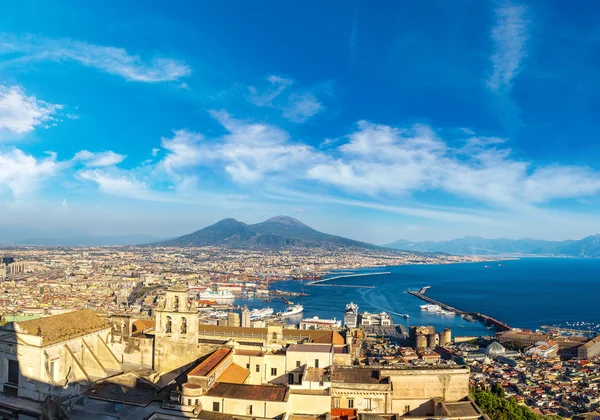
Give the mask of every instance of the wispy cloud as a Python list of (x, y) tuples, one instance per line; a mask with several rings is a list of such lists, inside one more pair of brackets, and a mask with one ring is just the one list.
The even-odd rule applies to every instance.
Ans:
[(297, 89), (292, 90), (295, 84), (293, 79), (283, 77), (275, 75), (272, 75), (266, 78), (270, 85), (263, 89), (252, 86), (248, 86), (249, 95), (248, 100), (255, 105), (263, 107), (268, 107), (277, 109), (282, 111), (282, 117), (295, 123), (303, 123), (325, 109), (324, 105), (313, 92), (301, 91)]
[(491, 37), (494, 44), (494, 51), (490, 59), (492, 66), (491, 74), (487, 82), (488, 87), (495, 93), (504, 93), (510, 91), (513, 79), (519, 72), (522, 60), (526, 54), (526, 46), (529, 34), (528, 28), (527, 11), (525, 6), (518, 5), (504, 4), (495, 9), (495, 24), (491, 31)]
[(21, 55), (17, 60), (32, 60), (71, 61), (115, 75), (120, 76), (129, 81), (152, 83), (175, 81), (191, 74), (191, 68), (181, 60), (160, 56), (156, 56), (145, 59), (138, 55), (130, 54), (126, 49), (117, 47), (96, 45), (85, 42), (68, 39), (51, 39), (36, 37), (31, 35), (19, 37), (8, 34), (0, 34), (0, 54), (7, 53)]
[(75, 155), (74, 161), (81, 161), (85, 166), (92, 167), (100, 167), (116, 165), (122, 162), (126, 157), (125, 155), (119, 154), (112, 151), (93, 153), (86, 150), (82, 150)]
[(38, 99), (34, 96), (27, 96), (23, 88), (19, 86), (5, 86), (0, 84), (0, 141), (2, 141), (2, 131), (5, 131), (17, 134), (22, 134), (30, 131), (39, 126), (43, 126), (55, 119), (57, 111), (62, 109), (62, 105), (52, 104)]
[(288, 104), (283, 109), (282, 116), (287, 119), (293, 122), (300, 123), (304, 122), (321, 111), (324, 108), (321, 102), (317, 99), (315, 95), (311, 93), (307, 93), (303, 94), (291, 94), (288, 99)]

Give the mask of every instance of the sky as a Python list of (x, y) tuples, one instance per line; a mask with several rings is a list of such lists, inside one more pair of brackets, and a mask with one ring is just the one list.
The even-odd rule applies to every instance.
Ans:
[(262, 1), (209, 1), (51, 2), (22, 0), (3, 4), (0, 23), (0, 228), (63, 230), (109, 235), (143, 233), (165, 238), (188, 233), (230, 216), (251, 224), (280, 214), (293, 216), (319, 230), (379, 244), (397, 240), (442, 240), (465, 236), (554, 239), (579, 238), (600, 232), (600, 152), (598, 112), (600, 108), (600, 28), (597, 24), (600, 5), (557, 1), (509, 2), (452, 1)]

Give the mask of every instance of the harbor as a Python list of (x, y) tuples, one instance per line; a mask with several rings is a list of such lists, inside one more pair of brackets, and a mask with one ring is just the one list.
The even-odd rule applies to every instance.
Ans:
[(453, 307), (444, 303), (431, 298), (424, 293), (431, 287), (427, 285), (416, 292), (408, 289), (407, 293), (424, 301), (431, 305), (437, 306), (444, 311), (451, 312), (462, 317), (466, 320), (472, 322), (479, 321), (488, 326), (490, 326), (499, 331), (507, 331), (512, 329), (510, 326), (494, 318), (479, 312), (466, 312)]

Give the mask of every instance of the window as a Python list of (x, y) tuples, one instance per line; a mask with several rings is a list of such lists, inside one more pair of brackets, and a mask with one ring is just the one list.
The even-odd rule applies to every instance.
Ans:
[(246, 365), (246, 369), (249, 370), (250, 370), (250, 363), (247, 363)]
[(294, 375), (291, 373), (289, 373), (288, 376), (288, 382), (289, 384), (293, 384), (294, 382)]
[(192, 400), (190, 399), (188, 399), (188, 406), (191, 406), (192, 404)]
[(187, 333), (187, 319), (184, 317), (182, 317), (181, 320), (180, 334), (182, 334), (182, 335)]
[(49, 374), (51, 380), (55, 380), (56, 378), (56, 369), (57, 361), (55, 360), (50, 361)]
[(372, 408), (372, 400), (370, 399), (365, 399), (365, 409), (367, 410), (371, 410)]
[(199, 399), (195, 399), (195, 404), (193, 405), (198, 406), (199, 402)]
[(177, 296), (175, 296), (174, 301), (174, 311), (178, 311), (179, 307), (179, 297)]
[(319, 359), (315, 359), (315, 368), (319, 368)]
[(337, 397), (333, 399), (333, 407), (336, 408), (340, 408), (340, 398)]
[(410, 412), (410, 405), (405, 405), (404, 412), (404, 414), (406, 414)]
[(296, 366), (297, 368), (301, 366), (301, 362), (299, 361), (300, 360), (296, 361)]
[(277, 368), (271, 368), (271, 376), (276, 376), (277, 374)]
[(273, 332), (272, 334), (272, 338), (273, 340), (277, 340), (277, 332)]
[(14, 360), (8, 360), (8, 382), (12, 384), (18, 385), (19, 381), (19, 366), (18, 361)]
[(352, 399), (348, 399), (348, 408), (354, 408), (354, 400)]
[(170, 334), (172, 331), (172, 321), (170, 316), (167, 316), (167, 319), (165, 333)]
[(220, 406), (219, 402), (213, 402), (213, 407), (212, 411), (215, 412), (219, 412), (220, 410)]
[(256, 370), (255, 368), (256, 372), (260, 372), (260, 365), (258, 364), (256, 364)]
[(247, 407), (246, 414), (248, 415), (252, 415), (253, 409), (252, 410), (252, 405), (248, 405)]

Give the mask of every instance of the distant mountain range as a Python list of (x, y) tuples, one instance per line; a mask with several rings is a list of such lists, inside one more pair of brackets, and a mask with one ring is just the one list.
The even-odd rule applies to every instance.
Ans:
[(149, 235), (141, 234), (135, 234), (111, 236), (90, 234), (82, 231), (66, 229), (53, 229), (45, 230), (29, 228), (15, 227), (4, 227), (0, 226), (0, 246), (92, 246), (109, 246), (132, 245), (146, 244), (156, 242), (164, 239)]
[(472, 236), (446, 241), (435, 242), (431, 241), (417, 242), (405, 240), (395, 241), (383, 246), (394, 249), (408, 251), (431, 252), (439, 252), (457, 255), (542, 255), (584, 257), (600, 257), (600, 235), (594, 235), (578, 240), (550, 241), (530, 239), (528, 238), (515, 240), (511, 239), (488, 239)]
[(277, 216), (260, 223), (249, 225), (231, 218), (224, 219), (212, 225), (187, 235), (154, 244), (161, 246), (180, 246), (185, 247), (225, 245), (238, 248), (263, 246), (276, 247), (295, 246), (318, 247), (340, 247), (379, 248), (374, 245), (320, 232), (291, 217), (283, 216)]

